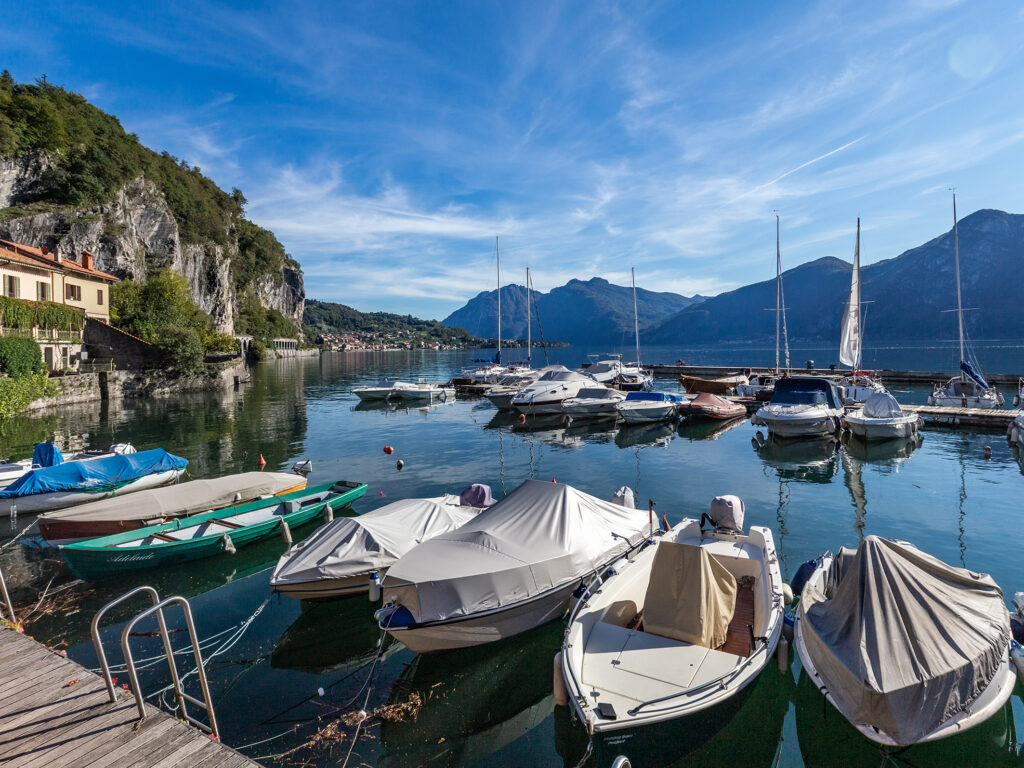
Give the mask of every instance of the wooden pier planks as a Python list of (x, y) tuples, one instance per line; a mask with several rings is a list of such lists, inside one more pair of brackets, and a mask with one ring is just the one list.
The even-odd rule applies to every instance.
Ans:
[(232, 768), (258, 768), (259, 764), (156, 708), (147, 705), (148, 718), (139, 721), (133, 695), (118, 689), (116, 702), (110, 703), (102, 677), (55, 653), (30, 638), (8, 629), (0, 629), (0, 766), (15, 768), (151, 768), (157, 766), (195, 765), (201, 762)]

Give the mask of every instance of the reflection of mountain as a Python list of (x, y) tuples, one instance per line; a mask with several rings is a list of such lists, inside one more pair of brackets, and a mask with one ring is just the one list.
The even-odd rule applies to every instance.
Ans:
[(619, 448), (642, 447), (657, 445), (666, 446), (675, 435), (675, 425), (668, 422), (649, 424), (622, 424), (615, 438), (615, 443)]
[(679, 423), (677, 430), (678, 436), (692, 441), (709, 440), (716, 440), (726, 433), (746, 423), (746, 417), (739, 417), (727, 421), (705, 420), (686, 418)]
[[(552, 659), (558, 649), (564, 628), (558, 622), (505, 642), (443, 655), (416, 657), (392, 690), (391, 703), (405, 702), (414, 691), (422, 698), (423, 705), (416, 718), (382, 722), (381, 737), (389, 766), (459, 766), (482, 760), (511, 744), (545, 720), (554, 708), (551, 693)], [(529, 764), (525, 754), (516, 764)]]
[(1002, 710), (989, 720), (959, 735), (931, 743), (918, 745), (898, 752), (899, 757), (887, 762), (878, 746), (859, 733), (824, 697), (806, 674), (801, 673), (794, 695), (797, 734), (804, 765), (808, 768), (832, 768), (836, 766), (874, 768), (888, 764), (904, 766), (957, 766), (961, 768), (995, 768), (1024, 765), (1024, 757), (1016, 753), (1016, 738), (1011, 704), (1007, 703)]
[(377, 606), (364, 598), (355, 597), (350, 599), (303, 605), (302, 613), (282, 635), (275, 645), (270, 658), (271, 667), (293, 670), (314, 674), (322, 674), (372, 658), (381, 633), (373, 619), (373, 612)]
[(753, 440), (758, 455), (766, 465), (775, 469), (780, 479), (827, 484), (838, 474), (838, 458), (837, 443), (833, 438), (797, 440), (776, 440), (771, 438), (764, 440), (760, 432)]

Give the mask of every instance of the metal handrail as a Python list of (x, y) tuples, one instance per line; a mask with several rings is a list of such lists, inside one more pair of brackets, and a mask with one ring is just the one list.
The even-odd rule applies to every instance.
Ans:
[(17, 622), (13, 604), (10, 597), (3, 574), (2, 568), (0, 568), (0, 596), (2, 596), (3, 602), (9, 615), (9, 620), (12, 624), (16, 624)]
[[(140, 718), (146, 719), (145, 703), (129, 642), (132, 631), (137, 623), (155, 613), (170, 671), (178, 711), (183, 719), (219, 739), (220, 735), (212, 703), (197, 634), (189, 603), (184, 597), (174, 596), (161, 600), (156, 590), (149, 586), (140, 586), (103, 606), (93, 619), (91, 633), (111, 701), (115, 701), (115, 691), (104, 651), (99, 636), (99, 620), (109, 608), (141, 592), (149, 594), (154, 604), (134, 617), (125, 627), (121, 635), (121, 646)], [(181, 605), (186, 621), (197, 669), (203, 700), (199, 700), (183, 691), (162, 608), (172, 604)], [(187, 710), (186, 703), (205, 708), (209, 721), (208, 725), (192, 717)]]

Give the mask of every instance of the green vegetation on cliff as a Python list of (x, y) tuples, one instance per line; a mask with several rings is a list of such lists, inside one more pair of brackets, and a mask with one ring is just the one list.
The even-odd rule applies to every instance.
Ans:
[(365, 313), (343, 304), (313, 300), (307, 300), (303, 320), (307, 337), (312, 338), (323, 333), (374, 333), (389, 336), (408, 334), (418, 340), (452, 344), (462, 343), (467, 344), (475, 341), (475, 336), (460, 328), (450, 328), (434, 320), (424, 320), (408, 315), (401, 315), (383, 312)]

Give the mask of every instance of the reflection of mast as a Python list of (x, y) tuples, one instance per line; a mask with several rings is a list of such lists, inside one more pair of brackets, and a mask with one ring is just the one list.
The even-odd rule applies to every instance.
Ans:
[(781, 475), (779, 478), (779, 493), (777, 511), (777, 527), (779, 536), (777, 550), (780, 554), (780, 563), (783, 573), (786, 573), (786, 557), (785, 553), (784, 540), (788, 532), (786, 525), (786, 515), (784, 511), (788, 507), (790, 494), (789, 493), (788, 484), (782, 480)]
[(960, 467), (960, 482), (959, 503), (958, 526), (958, 538), (961, 563), (962, 567), (966, 568), (966, 546), (965, 537), (966, 501), (967, 497), (966, 490), (966, 476), (964, 458), (964, 451), (961, 450), (959, 459)]
[(499, 439), (499, 482), (501, 486), (503, 496), (507, 495), (504, 480), (504, 467), (503, 444), (503, 437), (504, 427), (499, 426), (497, 431)]
[(843, 450), (841, 456), (844, 472), (844, 482), (851, 495), (855, 512), (854, 529), (857, 533), (859, 539), (863, 539), (867, 512), (866, 508), (867, 502), (865, 489), (862, 478), (862, 467), (860, 462), (850, 455), (848, 451)]

